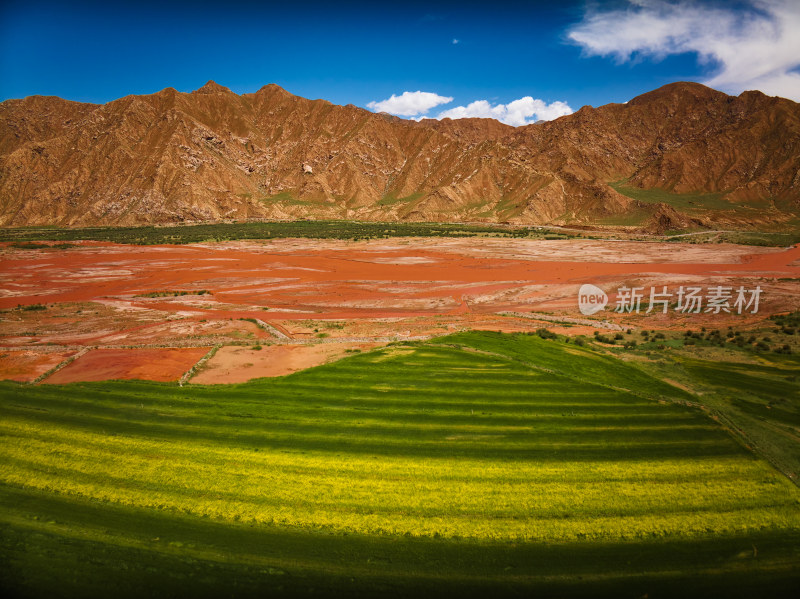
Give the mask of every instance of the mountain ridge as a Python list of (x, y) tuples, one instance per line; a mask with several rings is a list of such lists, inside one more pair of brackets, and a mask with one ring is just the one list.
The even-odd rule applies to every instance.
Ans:
[(186, 94), (169, 87), (150, 95), (131, 95), (103, 104), (85, 104), (42, 95), (0, 103), (0, 224), (4, 226), (49, 225), (72, 226), (150, 224), (228, 219), (273, 218), (511, 222), (517, 224), (621, 225), (653, 230), (704, 227), (790, 226), (800, 211), (800, 104), (752, 91), (733, 97), (696, 83), (675, 82), (618, 104), (582, 108), (569, 116), (515, 128), (491, 119), (406, 120), (360, 108), (295, 96), (274, 83), (242, 96), (212, 81)]

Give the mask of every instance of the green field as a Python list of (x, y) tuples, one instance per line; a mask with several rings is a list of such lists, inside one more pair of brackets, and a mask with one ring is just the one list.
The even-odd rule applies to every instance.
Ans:
[(230, 386), (184, 386), (139, 382), (113, 382), (64, 386), (0, 384), (0, 558), (3, 585), (17, 595), (96, 596), (119, 595), (288, 596), (510, 596), (705, 597), (790, 597), (800, 581), (800, 489), (703, 412), (681, 404), (698, 398), (649, 375), (645, 370), (595, 349), (527, 335), (461, 333), (422, 344), (395, 345), (285, 377)]
[(676, 193), (657, 188), (649, 189), (644, 189), (628, 184), (627, 179), (610, 183), (609, 184), (613, 189), (622, 194), (647, 204), (654, 204), (663, 203), (669, 205), (678, 210), (691, 214), (709, 211), (723, 211), (748, 210), (746, 206), (738, 205), (724, 199), (725, 192), (701, 193)]

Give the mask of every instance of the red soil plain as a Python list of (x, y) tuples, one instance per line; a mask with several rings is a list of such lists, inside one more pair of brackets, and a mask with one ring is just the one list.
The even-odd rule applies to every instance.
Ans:
[[(0, 243), (0, 378), (55, 383), (124, 378), (205, 383), (239, 382), (265, 376), (278, 376), (396, 340), (425, 338), (470, 328), (525, 332), (544, 326), (558, 333), (573, 335), (624, 327), (656, 329), (754, 327), (771, 315), (800, 308), (800, 246), (784, 248), (574, 239), (566, 241), (487, 238), (401, 238), (389, 240), (349, 241), (291, 239), (164, 246), (134, 246), (82, 241), (67, 249), (23, 249)], [(647, 302), (650, 287), (717, 286), (763, 290), (758, 311), (686, 314), (674, 310), (633, 313), (614, 312), (617, 290), (622, 286), (644, 288)], [(607, 309), (586, 318), (578, 311), (577, 292), (584, 282), (597, 285), (610, 295)], [(222, 348), (198, 367), (194, 365), (215, 346)], [(45, 309), (24, 309), (39, 303)]]

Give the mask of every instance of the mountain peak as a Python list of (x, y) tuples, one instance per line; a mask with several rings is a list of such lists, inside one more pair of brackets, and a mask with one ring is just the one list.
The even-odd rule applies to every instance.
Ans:
[(273, 94), (281, 96), (291, 96), (292, 94), (280, 86), (274, 83), (270, 83), (261, 87), (255, 94)]
[(192, 93), (202, 94), (225, 93), (232, 93), (230, 89), (226, 87), (222, 86), (218, 84), (212, 80), (210, 80), (200, 88), (196, 90)]
[(686, 98), (691, 98), (707, 101), (728, 96), (721, 92), (696, 82), (681, 81), (667, 84), (661, 87), (637, 96), (628, 102), (628, 105), (633, 105), (656, 101), (670, 100), (674, 101)]

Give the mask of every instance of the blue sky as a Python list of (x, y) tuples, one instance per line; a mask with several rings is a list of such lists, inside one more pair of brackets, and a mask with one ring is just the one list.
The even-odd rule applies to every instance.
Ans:
[(514, 125), (559, 115), (584, 106), (620, 102), (675, 80), (701, 81), (733, 94), (753, 88), (800, 100), (800, 28), (800, 3), (793, 0), (712, 1), (622, 0), (610, 2), (406, 2), (398, 3), (309, 2), (284, 5), (267, 2), (204, 3), (200, 2), (60, 2), (4, 0), (0, 6), (0, 100), (39, 94), (100, 103), (127, 95), (152, 93), (169, 86), (191, 92), (212, 79), (238, 93), (253, 92), (266, 83), (277, 83), (294, 94), (414, 116), (494, 116)]

